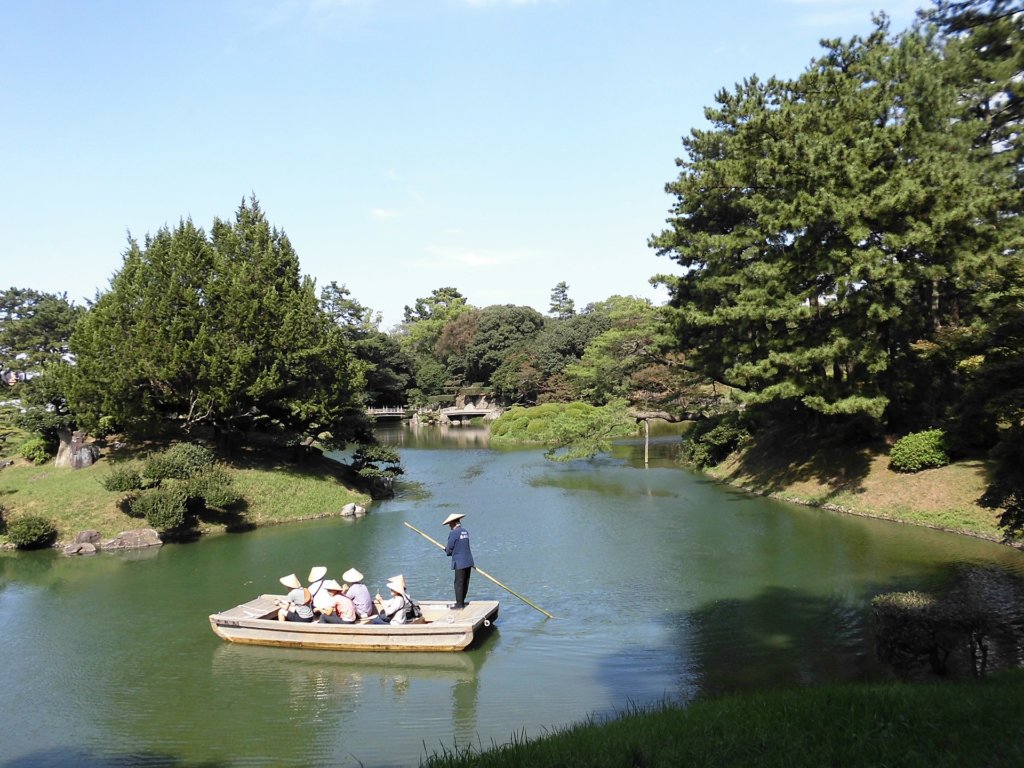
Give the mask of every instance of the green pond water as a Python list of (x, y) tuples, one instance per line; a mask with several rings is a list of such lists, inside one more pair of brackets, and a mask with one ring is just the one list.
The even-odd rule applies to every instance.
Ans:
[[(396, 426), (380, 434), (401, 450), (406, 471), (396, 499), (376, 503), (362, 520), (336, 518), (225, 535), (133, 553), (69, 559), (50, 552), (0, 555), (0, 766), (416, 765), (425, 755), (470, 744), (482, 747), (632, 707), (748, 688), (892, 677), (876, 657), (868, 603), (878, 592), (938, 586), (964, 565), (990, 563), (1022, 575), (1024, 555), (997, 544), (906, 526), (839, 515), (748, 496), (680, 468), (672, 460), (678, 441), (667, 438), (654, 442), (650, 466), (644, 469), (642, 442), (623, 443), (597, 461), (554, 464), (538, 450), (491, 448), (482, 427), (413, 430)], [(454, 511), (464, 512), (478, 566), (551, 613), (551, 620), (474, 573), (469, 598), (502, 600), (495, 631), (469, 652), (453, 654), (340, 653), (232, 646), (211, 633), (207, 616), (263, 593), (280, 591), (277, 577), (323, 563), (334, 578), (355, 565), (374, 591), (402, 572), (415, 598), (450, 598), (452, 575), (445, 554), (403, 525), (405, 520), (443, 541), (442, 519)]]

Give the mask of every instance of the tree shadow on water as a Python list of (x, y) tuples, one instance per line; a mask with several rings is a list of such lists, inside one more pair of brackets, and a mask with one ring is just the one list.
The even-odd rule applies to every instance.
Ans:
[(600, 678), (618, 703), (649, 701), (659, 698), (645, 682), (645, 674), (661, 684), (661, 697), (682, 704), (698, 696), (829, 683), (905, 680), (928, 681), (967, 679), (1024, 665), (1024, 593), (1003, 577), (992, 575), (991, 569), (949, 564), (926, 576), (936, 595), (959, 595), (972, 590), (991, 615), (999, 601), (1006, 604), (998, 620), (990, 619), (984, 641), (988, 666), (978, 670), (977, 638), (969, 628), (948, 644), (949, 654), (940, 675), (930, 666), (926, 648), (909, 665), (906, 658), (893, 658), (886, 650), (872, 608), (872, 597), (894, 590), (907, 589), (907, 584), (868, 584), (858, 588), (859, 597), (846, 594), (817, 595), (793, 588), (769, 587), (749, 598), (712, 601), (691, 611), (666, 615), (661, 621), (668, 630), (668, 640), (663, 645), (630, 647), (602, 661)]

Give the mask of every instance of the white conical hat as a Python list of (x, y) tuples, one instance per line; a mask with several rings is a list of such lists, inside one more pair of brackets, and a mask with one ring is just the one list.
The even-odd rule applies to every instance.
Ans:
[(292, 573), (279, 579), (280, 583), (287, 587), (294, 589), (299, 588), (302, 586), (297, 577), (294, 573)]
[(462, 519), (465, 515), (464, 513), (452, 513), (443, 521), (442, 525), (447, 525), (458, 520)]
[(343, 574), (343, 580), (348, 583), (361, 582), (364, 578), (363, 574), (354, 568), (351, 568)]
[(324, 581), (323, 587), (329, 591), (342, 591), (341, 585), (334, 579)]
[(309, 573), (307, 581), (311, 583), (323, 579), (327, 572), (327, 568), (324, 566), (314, 566)]
[(389, 579), (387, 583), (388, 588), (403, 595), (406, 595), (406, 585), (404, 576), (400, 574)]

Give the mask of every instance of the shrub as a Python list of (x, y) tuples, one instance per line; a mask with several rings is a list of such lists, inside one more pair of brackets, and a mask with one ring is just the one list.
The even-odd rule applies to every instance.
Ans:
[(145, 517), (145, 510), (142, 508), (136, 509), (135, 504), (136, 500), (143, 494), (137, 492), (131, 491), (122, 496), (117, 503), (118, 509), (129, 517), (138, 518)]
[(18, 451), (21, 456), (34, 464), (39, 465), (46, 463), (49, 459), (51, 455), (46, 441), (41, 435), (32, 435), (20, 444)]
[(26, 515), (10, 520), (7, 526), (7, 534), (10, 541), (19, 549), (31, 549), (51, 546), (56, 539), (57, 530), (49, 519), (38, 515)]
[(163, 486), (146, 491), (133, 500), (131, 504), (132, 517), (145, 517), (150, 526), (158, 530), (164, 531), (184, 527), (186, 520), (186, 510), (187, 496), (184, 488), (176, 484), (168, 486)]
[(214, 464), (214, 456), (212, 452), (203, 446), (193, 443), (178, 443), (163, 451), (151, 456), (147, 459), (143, 469), (143, 474), (148, 478), (158, 481), (166, 479), (187, 479), (209, 467)]
[(909, 434), (897, 440), (890, 452), (890, 468), (898, 472), (916, 472), (924, 469), (945, 466), (950, 462), (945, 445), (945, 434), (940, 428), (926, 431)]
[(750, 432), (733, 418), (728, 418), (717, 423), (705, 422), (697, 425), (691, 432), (691, 436), (684, 446), (682, 455), (685, 462), (699, 469), (716, 465), (751, 438)]
[(185, 492), (190, 503), (200, 501), (206, 507), (212, 507), (223, 508), (239, 500), (240, 496), (232, 486), (232, 478), (223, 468), (215, 465), (210, 466), (195, 474), (185, 481)]
[(100, 480), (101, 485), (105, 490), (113, 492), (125, 492), (142, 489), (144, 485), (141, 475), (133, 466), (115, 466), (109, 473)]

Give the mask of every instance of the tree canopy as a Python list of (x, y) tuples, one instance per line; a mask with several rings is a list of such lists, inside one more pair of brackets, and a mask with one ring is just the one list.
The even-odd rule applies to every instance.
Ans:
[(922, 412), (923, 402), (940, 407), (953, 389), (955, 367), (922, 354), (922, 345), (981, 325), (992, 300), (1014, 282), (1020, 198), (1013, 158), (976, 144), (977, 128), (962, 119), (961, 87), (930, 33), (916, 29), (892, 39), (883, 18), (868, 37), (826, 41), (824, 54), (795, 80), (751, 78), (716, 97), (716, 107), (706, 110), (713, 127), (690, 132), (679, 178), (666, 187), (677, 198), (669, 228), (651, 241), (655, 249), (684, 266), (684, 275), (668, 278), (677, 337), (693, 363), (710, 376), (740, 388), (751, 405), (790, 401), (825, 415), (863, 414), (892, 423), (936, 415)]
[(341, 446), (362, 431), (360, 394), (364, 383), (364, 367), (355, 358), (347, 335), (319, 305), (312, 279), (300, 275), (298, 259), (285, 233), (272, 227), (255, 199), (241, 202), (233, 221), (214, 220), (209, 236), (188, 219), (145, 238), (142, 244), (130, 239), (122, 266), (72, 335), (71, 346), (78, 359), (70, 396), (76, 414), (91, 430), (123, 429), (138, 432), (170, 426), (187, 432), (203, 426), (212, 428), (219, 437), (233, 440), (268, 432), (281, 441), (317, 437), (328, 445)]

